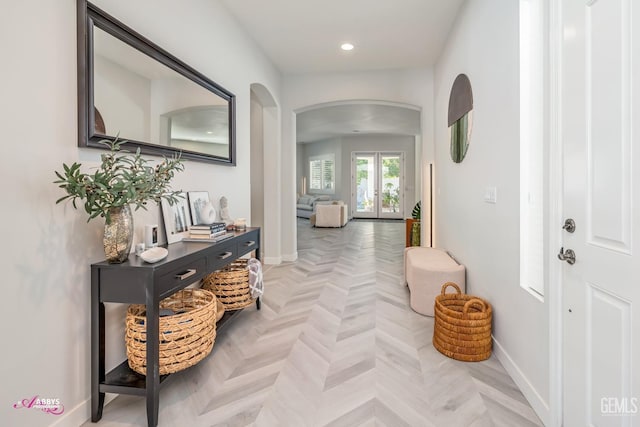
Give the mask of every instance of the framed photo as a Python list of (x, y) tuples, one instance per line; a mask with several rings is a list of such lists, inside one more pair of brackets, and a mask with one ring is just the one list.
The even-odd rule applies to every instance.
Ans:
[(191, 218), (191, 223), (194, 225), (207, 224), (211, 223), (210, 219), (202, 216), (205, 212), (205, 208), (210, 202), (209, 197), (209, 193), (206, 191), (189, 191), (188, 196), (189, 207)]
[(171, 205), (164, 198), (161, 202), (162, 211), (167, 241), (170, 244), (182, 240), (183, 237), (188, 237), (191, 224), (187, 194), (183, 192), (178, 200), (175, 204)]

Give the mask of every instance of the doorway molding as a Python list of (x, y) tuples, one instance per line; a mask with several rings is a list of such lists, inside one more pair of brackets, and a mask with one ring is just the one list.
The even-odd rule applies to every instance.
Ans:
[(548, 426), (553, 427), (561, 427), (563, 422), (563, 327), (563, 314), (562, 310), (563, 296), (563, 287), (561, 263), (556, 258), (557, 251), (562, 245), (562, 230), (560, 226), (563, 220), (563, 155), (562, 124), (562, 47), (563, 39), (562, 0), (546, 0), (548, 9), (548, 42), (549, 50), (547, 55), (548, 65), (548, 87), (549, 101), (546, 107), (549, 121), (548, 133), (549, 143), (548, 168), (549, 174), (548, 201), (549, 205), (548, 218), (548, 243), (545, 250), (545, 258), (549, 266), (546, 279), (545, 294), (548, 299), (549, 329), (549, 403)]
[[(281, 192), (277, 189), (281, 189), (281, 128), (280, 109), (270, 91), (263, 85), (259, 83), (250, 84), (251, 100), (250, 127), (251, 173), (251, 185), (252, 225), (262, 226), (263, 258), (265, 264), (278, 264), (282, 262), (282, 253)], [(267, 170), (271, 172), (267, 174), (263, 172)], [(259, 223), (253, 224), (254, 219)]]

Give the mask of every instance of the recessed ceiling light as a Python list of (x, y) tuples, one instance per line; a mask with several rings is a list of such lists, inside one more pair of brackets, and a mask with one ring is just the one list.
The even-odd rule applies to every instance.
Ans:
[(354, 45), (350, 43), (344, 43), (341, 45), (341, 49), (345, 51), (349, 51), (354, 49)]
[(205, 133), (209, 134), (213, 134), (213, 132), (212, 131), (208, 131)]

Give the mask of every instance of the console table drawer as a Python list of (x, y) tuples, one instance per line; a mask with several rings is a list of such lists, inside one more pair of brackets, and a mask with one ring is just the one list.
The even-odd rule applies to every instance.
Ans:
[(236, 258), (237, 258), (237, 248), (235, 240), (230, 239), (230, 242), (224, 242), (219, 243), (215, 246), (215, 250), (209, 255), (207, 259), (208, 269), (210, 272), (218, 269), (228, 264)]
[(256, 249), (260, 246), (259, 235), (259, 230), (254, 230), (244, 234), (237, 239), (237, 246), (238, 256), (244, 255), (246, 253), (252, 251)]
[(170, 272), (165, 274), (158, 279), (158, 291), (161, 299), (165, 298), (180, 289), (184, 288), (193, 283), (201, 279), (207, 273), (207, 265), (206, 258), (203, 257), (189, 263), (174, 269)]

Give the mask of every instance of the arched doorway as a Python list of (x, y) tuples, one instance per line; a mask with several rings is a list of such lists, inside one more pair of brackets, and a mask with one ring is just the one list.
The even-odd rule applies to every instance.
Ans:
[[(364, 182), (357, 182), (359, 175), (353, 166), (359, 161), (353, 156), (358, 152), (371, 154), (380, 160), (378, 177), (368, 177), (373, 196), (366, 201), (381, 207), (375, 217), (402, 217), (410, 214), (415, 203), (421, 199), (423, 187), (422, 170), (422, 139), (421, 108), (410, 104), (376, 100), (346, 100), (313, 105), (295, 110), (296, 190), (297, 194), (310, 193), (330, 193), (331, 198), (340, 199), (350, 204), (350, 216), (358, 216), (361, 202), (357, 197), (357, 190)], [(403, 168), (395, 186), (391, 186), (390, 179), (383, 170), (383, 164), (389, 153), (396, 153), (403, 161)], [(322, 164), (324, 177), (317, 178), (311, 170), (317, 164)], [(384, 213), (385, 209), (398, 212), (394, 214)]]

